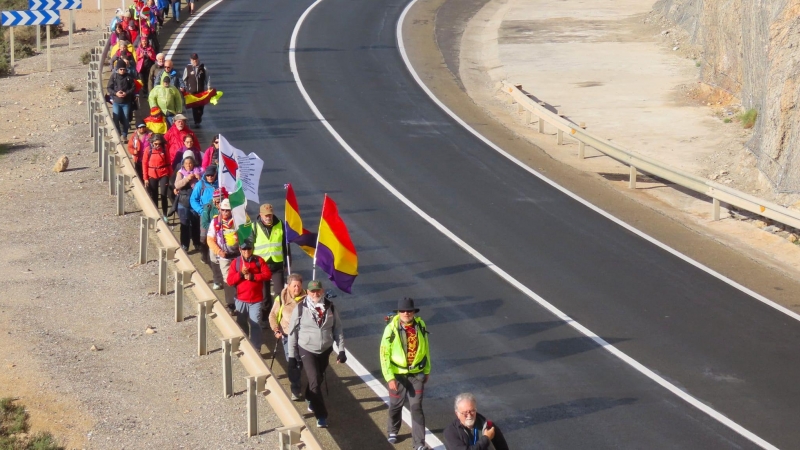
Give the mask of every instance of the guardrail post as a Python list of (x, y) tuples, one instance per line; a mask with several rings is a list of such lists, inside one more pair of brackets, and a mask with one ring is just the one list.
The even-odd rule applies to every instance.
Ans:
[(152, 218), (146, 217), (140, 217), (140, 239), (139, 260), (139, 264), (146, 264), (147, 262), (148, 231), (156, 228), (156, 220)]
[(544, 134), (544, 120), (542, 117), (538, 117), (538, 133), (543, 134)]
[(532, 123), (532, 114), (530, 110), (525, 110), (523, 117), (523, 121), (525, 125)]
[[(579, 158), (581, 159), (585, 159), (585, 142), (579, 140)], [(586, 129), (586, 125), (585, 122), (582, 122), (578, 125), (584, 130)]]
[(252, 437), (258, 435), (257, 393), (258, 394), (265, 391), (265, 382), (268, 375), (260, 375), (256, 376), (245, 376), (247, 387), (247, 404), (248, 426), (248, 436)]
[(93, 152), (99, 152), (100, 147), (103, 139), (100, 139), (99, 120), (99, 108), (95, 105), (93, 105), (94, 112), (93, 113), (94, 137), (93, 148)]
[(559, 145), (563, 145), (563, 131), (559, 129), (556, 134), (556, 144)]
[(109, 191), (109, 195), (113, 196), (116, 195), (116, 170), (118, 162), (118, 158), (116, 154), (108, 154), (108, 171)]
[(274, 429), (279, 433), (279, 446), (280, 450), (295, 450), (297, 445), (301, 443), (301, 432), (304, 427), (303, 425), (296, 425), (294, 426), (290, 426), (278, 427)]
[(637, 170), (635, 166), (631, 165), (630, 168), (629, 189), (636, 189)]
[(230, 398), (233, 394), (232, 365), (232, 353), (237, 352), (238, 351), (239, 343), (242, 338), (241, 336), (236, 336), (238, 337), (226, 338), (221, 339), (222, 343), (223, 386), (223, 393), (225, 398)]
[(719, 221), (720, 219), (720, 204), (719, 199), (713, 197), (712, 202), (712, 215), (713, 221)]
[(124, 199), (125, 187), (129, 181), (129, 176), (122, 174), (117, 174), (116, 179), (117, 210), (117, 215), (122, 217), (125, 213), (124, 208)]
[(166, 295), (167, 291), (167, 266), (168, 260), (173, 259), (176, 249), (175, 247), (159, 247), (159, 261), (158, 259), (159, 267), (159, 278), (158, 289), (159, 295)]
[(193, 270), (175, 270), (175, 322), (182, 322), (184, 319), (183, 310), (184, 290), (187, 284), (189, 284)]
[(214, 299), (208, 300), (201, 300), (197, 302), (198, 310), (198, 355), (203, 356), (207, 354), (207, 319), (209, 318), (213, 319), (217, 314), (212, 312), (213, 304), (218, 300)]

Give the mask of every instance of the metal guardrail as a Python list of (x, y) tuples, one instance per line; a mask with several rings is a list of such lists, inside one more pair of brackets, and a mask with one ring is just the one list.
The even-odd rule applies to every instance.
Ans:
[(556, 144), (563, 145), (564, 133), (579, 142), (579, 156), (582, 160), (585, 156), (585, 146), (589, 146), (614, 159), (630, 167), (629, 188), (635, 189), (637, 171), (652, 175), (712, 198), (712, 216), (715, 221), (720, 219), (720, 206), (721, 202), (795, 228), (800, 230), (800, 212), (779, 205), (756, 197), (729, 187), (680, 170), (650, 157), (627, 150), (605, 139), (585, 130), (584, 126), (573, 123), (547, 109), (544, 105), (533, 100), (522, 90), (522, 86), (503, 82), (503, 91), (510, 96), (510, 103), (519, 103), (518, 112), (525, 113), (524, 122), (530, 125), (533, 116), (538, 117), (538, 133), (544, 133), (544, 123), (556, 128)]
[(87, 81), (87, 106), (91, 135), (94, 139), (94, 150), (98, 155), (98, 165), (101, 169), (101, 181), (109, 181), (109, 194), (117, 197), (117, 215), (124, 215), (124, 196), (127, 188), (141, 208), (139, 264), (148, 262), (148, 235), (154, 231), (160, 243), (158, 250), (159, 295), (167, 295), (167, 273), (169, 262), (174, 263), (175, 286), (174, 291), (176, 323), (183, 321), (184, 289), (191, 288), (197, 302), (198, 334), (198, 355), (207, 355), (207, 322), (209, 318), (222, 335), (223, 396), (233, 396), (232, 361), (235, 355), (246, 370), (248, 435), (255, 436), (258, 432), (257, 397), (263, 394), (284, 426), (277, 429), (281, 449), (299, 448), (317, 450), (322, 448), (260, 354), (252, 345), (225, 306), (218, 301), (216, 296), (181, 247), (150, 198), (141, 179), (137, 175), (126, 144), (120, 141), (104, 98), (103, 66), (109, 52), (108, 31), (92, 51)]

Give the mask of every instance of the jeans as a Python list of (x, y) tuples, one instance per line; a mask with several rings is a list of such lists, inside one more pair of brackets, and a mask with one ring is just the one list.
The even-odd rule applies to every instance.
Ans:
[(389, 396), (388, 433), (398, 433), (401, 423), (402, 409), (407, 397), (411, 412), (412, 422), (412, 431), (413, 447), (417, 448), (424, 445), (425, 441), (425, 418), (422, 408), (422, 404), (424, 393), (424, 381), (425, 375), (422, 373), (404, 375), (396, 374), (394, 379), (397, 383), (397, 391), (389, 390)]
[(235, 308), (237, 312), (236, 319), (238, 324), (247, 335), (249, 330), (249, 337), (250, 341), (258, 353), (261, 354), (261, 346), (263, 342), (263, 331), (260, 326), (258, 320), (261, 313), (262, 302), (248, 303), (235, 299)]
[(132, 106), (130, 103), (113, 103), (113, 122), (117, 131), (122, 137), (126, 138), (131, 120)]
[(179, 19), (179, 13), (181, 5), (181, 4), (180, 0), (172, 0), (172, 4), (173, 16), (176, 21), (180, 20)]
[[(301, 374), (300, 370), (296, 365), (294, 366), (288, 365), (287, 367), (288, 377), (290, 381), (291, 389), (292, 393), (299, 396), (301, 391)], [(282, 337), (282, 343), (284, 350), (287, 363), (289, 359), (288, 336), (284, 334)]]

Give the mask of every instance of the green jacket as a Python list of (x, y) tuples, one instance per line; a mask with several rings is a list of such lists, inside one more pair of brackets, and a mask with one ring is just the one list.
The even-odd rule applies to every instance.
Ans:
[(408, 366), (407, 357), (407, 341), (406, 332), (400, 324), (399, 316), (395, 315), (385, 328), (381, 341), (380, 350), (380, 358), (382, 373), (387, 383), (395, 378), (395, 374), (411, 374), (420, 373), (429, 374), (431, 369), (428, 338), (428, 333), (423, 320), (418, 317), (414, 318), (419, 344), (411, 367)]
[[(149, 95), (148, 100), (150, 107), (158, 106), (166, 116), (166, 113), (177, 114), (183, 111), (183, 98), (181, 92), (175, 87), (171, 85), (165, 88), (161, 82), (158, 86), (154, 86)], [(168, 74), (163, 74), (162, 79), (165, 77), (169, 78)]]

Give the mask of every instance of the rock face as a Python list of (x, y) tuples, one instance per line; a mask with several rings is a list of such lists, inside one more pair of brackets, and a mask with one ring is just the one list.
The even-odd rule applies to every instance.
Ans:
[(53, 168), (53, 172), (63, 172), (67, 170), (69, 163), (69, 158), (65, 155), (58, 159), (54, 167)]
[(740, 99), (745, 109), (755, 109), (758, 113), (753, 135), (747, 147), (757, 156), (759, 169), (772, 183), (777, 192), (800, 192), (800, 160), (795, 154), (800, 143), (800, 112), (797, 107), (800, 100), (800, 42), (800, 0), (658, 0), (654, 6), (655, 12), (672, 22), (686, 34), (690, 43), (702, 50), (702, 81), (730, 93)]

